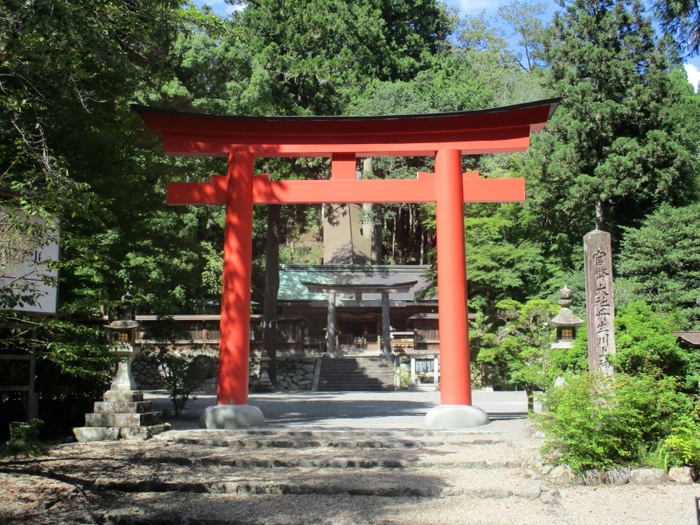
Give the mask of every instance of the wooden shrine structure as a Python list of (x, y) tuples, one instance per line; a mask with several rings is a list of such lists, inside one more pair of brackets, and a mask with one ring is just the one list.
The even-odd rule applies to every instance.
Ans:
[[(263, 117), (223, 116), (178, 112), (134, 105), (149, 131), (161, 137), (165, 154), (177, 156), (207, 156), (228, 158), (227, 174), (214, 176), (207, 182), (169, 182), (166, 201), (171, 205), (226, 205), (220, 349), (217, 400), (220, 405), (248, 405), (248, 387), (252, 226), (253, 204), (373, 203), (411, 203), (436, 202), (439, 330), (442, 369), (441, 406), (472, 407), (468, 335), (463, 208), (464, 202), (502, 202), (523, 201), (526, 195), (523, 178), (483, 179), (478, 172), (462, 173), (461, 155), (521, 152), (528, 148), (531, 133), (542, 130), (558, 104), (559, 98), (518, 105), (470, 112), (371, 117)], [(435, 173), (419, 173), (416, 179), (356, 180), (357, 158), (380, 156), (435, 156)], [(257, 157), (325, 157), (331, 159), (331, 180), (271, 180), (268, 174), (255, 174), (254, 164)], [(211, 423), (213, 427), (262, 424), (263, 417), (252, 420), (229, 414), (227, 422)], [(450, 416), (428, 424), (435, 426), (471, 426), (489, 421), (472, 422)]]

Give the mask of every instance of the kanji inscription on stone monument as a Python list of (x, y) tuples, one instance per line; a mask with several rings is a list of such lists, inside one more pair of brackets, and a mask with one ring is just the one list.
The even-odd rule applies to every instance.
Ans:
[(608, 356), (616, 352), (614, 329), (614, 307), (611, 244), (610, 233), (599, 230), (595, 230), (584, 237), (585, 276), (586, 294), (586, 305), (588, 325), (588, 348), (589, 368), (592, 373), (599, 369), (606, 375), (612, 375), (613, 369), (608, 360)]

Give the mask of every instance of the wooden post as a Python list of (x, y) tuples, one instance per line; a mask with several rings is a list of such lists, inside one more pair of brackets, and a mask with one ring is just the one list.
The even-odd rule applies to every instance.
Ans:
[(438, 150), (435, 159), (436, 187), (436, 209), (439, 329), (440, 335), (440, 355), (442, 370), (441, 405), (472, 405), (468, 338), (464, 227), (462, 188), (461, 154), (459, 150)]
[(329, 357), (336, 357), (336, 294), (336, 290), (329, 291), (328, 302), (327, 327), (327, 353)]
[(392, 357), (391, 348), (390, 312), (389, 299), (389, 292), (381, 292), (382, 300), (382, 350), (381, 357)]
[(252, 195), (254, 160), (253, 155), (246, 151), (229, 154), (228, 166), (224, 244), (223, 286), (221, 316), (221, 329), (219, 370), (217, 392), (217, 404), (248, 404), (250, 308), (253, 200)]

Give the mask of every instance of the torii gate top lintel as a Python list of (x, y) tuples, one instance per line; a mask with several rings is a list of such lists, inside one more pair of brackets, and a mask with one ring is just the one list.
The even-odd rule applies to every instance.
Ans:
[(411, 115), (357, 117), (337, 116), (299, 116), (277, 117), (226, 116), (173, 111), (134, 105), (133, 109), (141, 115), (148, 130), (162, 138), (165, 153), (178, 156), (226, 156), (230, 153), (247, 152), (256, 157), (332, 157), (336, 155), (351, 154), (357, 157), (374, 156), (433, 156), (438, 149), (460, 150), (464, 154), (505, 153), (527, 150), (531, 132), (540, 131), (558, 105), (560, 99), (556, 98), (516, 105), (475, 111)]

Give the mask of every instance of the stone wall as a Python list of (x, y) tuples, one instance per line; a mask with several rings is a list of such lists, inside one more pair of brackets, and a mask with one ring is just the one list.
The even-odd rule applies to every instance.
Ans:
[[(277, 359), (278, 371), (278, 385), (281, 390), (311, 390), (313, 382), (316, 359), (315, 357), (287, 357)], [(141, 353), (136, 356), (132, 364), (132, 375), (139, 389), (144, 390), (156, 390), (165, 388), (164, 382), (154, 358)], [(250, 372), (249, 379), (249, 387), (254, 390), (259, 384), (260, 358), (251, 357), (249, 368)], [(191, 359), (196, 357), (192, 352), (177, 352)], [(211, 390), (211, 385), (205, 391)]]
[[(315, 357), (285, 357), (287, 358), (277, 358), (278, 385), (280, 389), (289, 390), (311, 390), (313, 382), (316, 359)], [(250, 358), (250, 376), (249, 383), (251, 388), (259, 387), (260, 362), (260, 358)]]
[(132, 376), (140, 390), (154, 390), (161, 389), (165, 386), (157, 365), (155, 359), (140, 352), (132, 363)]

